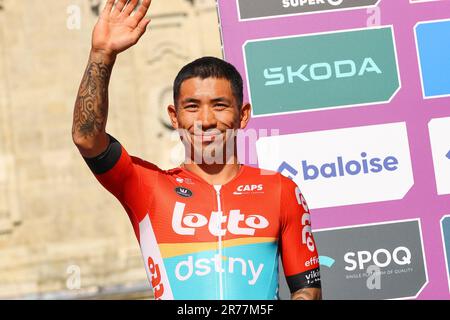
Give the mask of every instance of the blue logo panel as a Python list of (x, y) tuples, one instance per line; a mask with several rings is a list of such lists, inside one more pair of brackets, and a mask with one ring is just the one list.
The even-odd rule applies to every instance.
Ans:
[(438, 22), (427, 22), (419, 24), (416, 28), (416, 33), (418, 50), (422, 77), (422, 84), (425, 97), (434, 97), (450, 95), (450, 45), (450, 21), (440, 21)]
[[(223, 299), (259, 299), (263, 300), (276, 298), (278, 285), (278, 247), (276, 242), (244, 245), (223, 248), (221, 261), (217, 250), (197, 252), (164, 259), (164, 263), (172, 290), (175, 299), (198, 300)], [(222, 288), (222, 297), (219, 289)]]

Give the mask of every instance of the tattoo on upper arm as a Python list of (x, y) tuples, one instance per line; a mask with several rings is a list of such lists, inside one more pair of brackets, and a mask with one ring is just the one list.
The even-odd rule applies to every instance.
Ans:
[(87, 68), (81, 83), (75, 107), (74, 116), (73, 135), (75, 133), (84, 137), (92, 137), (103, 129), (106, 121), (108, 106), (108, 85), (111, 73), (111, 67), (102, 62), (90, 62)]

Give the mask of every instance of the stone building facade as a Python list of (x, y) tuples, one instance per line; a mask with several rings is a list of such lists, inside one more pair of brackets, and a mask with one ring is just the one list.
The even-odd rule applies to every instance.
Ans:
[[(117, 201), (97, 183), (80, 156), (71, 139), (73, 105), (89, 53), (91, 32), (105, 0), (0, 0), (0, 299), (53, 299), (152, 298), (137, 242), (125, 211)], [(112, 77), (110, 88), (110, 109), (107, 130), (122, 142), (130, 153), (167, 168), (177, 165), (177, 157), (181, 147), (168, 125), (166, 107), (171, 101), (173, 77), (184, 64), (200, 56), (222, 56), (215, 0), (153, 0), (149, 15), (153, 18), (150, 27), (137, 46), (119, 56)]]

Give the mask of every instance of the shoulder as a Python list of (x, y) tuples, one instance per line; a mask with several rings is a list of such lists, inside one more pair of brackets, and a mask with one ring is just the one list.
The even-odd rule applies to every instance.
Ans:
[(138, 157), (134, 156), (130, 156), (133, 164), (139, 173), (140, 174), (144, 176), (150, 177), (154, 177), (158, 176), (163, 177), (167, 177), (175, 175), (181, 171), (181, 169), (179, 168), (174, 168), (165, 170), (160, 168), (159, 166), (154, 163), (150, 162)]
[(247, 175), (255, 177), (261, 177), (269, 179), (279, 179), (279, 177), (280, 173), (275, 171), (250, 166), (246, 165), (243, 165), (244, 168)]
[(279, 188), (284, 191), (289, 190), (294, 190), (297, 188), (297, 184), (291, 179), (276, 171), (270, 170), (254, 167), (249, 166), (245, 166), (246, 171), (249, 177), (257, 178), (263, 182)]
[(156, 164), (152, 163), (135, 156), (130, 156), (131, 159), (133, 164), (140, 170), (144, 172), (146, 171), (150, 171), (163, 172), (163, 170), (159, 168)]
[(296, 186), (296, 183), (291, 179), (281, 174), (280, 172), (271, 170), (264, 169), (260, 168), (252, 167), (246, 165), (245, 168), (249, 175), (254, 177), (258, 177), (266, 180), (270, 182), (278, 184), (284, 187), (289, 187)]

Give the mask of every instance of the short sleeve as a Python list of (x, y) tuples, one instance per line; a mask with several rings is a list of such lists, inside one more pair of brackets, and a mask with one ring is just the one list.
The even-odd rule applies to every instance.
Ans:
[[(100, 155), (94, 158), (84, 158), (91, 171), (104, 188), (106, 189), (118, 199), (125, 209), (132, 223), (136, 235), (139, 240), (139, 223), (141, 219), (146, 213), (149, 203), (150, 196), (152, 195), (152, 190), (147, 190), (151, 185), (152, 181), (156, 180), (156, 174), (159, 168), (138, 158), (130, 156), (126, 150), (114, 137), (110, 136), (110, 143), (107, 150)], [(142, 180), (144, 177), (148, 180), (146, 184), (146, 190), (142, 190)]]
[(306, 202), (298, 186), (290, 179), (280, 175), (281, 183), (281, 199), (280, 203), (281, 225), (280, 248), (282, 261), (286, 279), (292, 293), (303, 288), (321, 288), (319, 261), (317, 250), (311, 228), (311, 215)]

